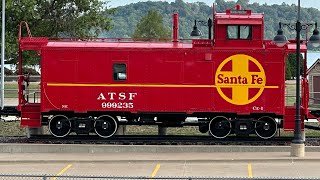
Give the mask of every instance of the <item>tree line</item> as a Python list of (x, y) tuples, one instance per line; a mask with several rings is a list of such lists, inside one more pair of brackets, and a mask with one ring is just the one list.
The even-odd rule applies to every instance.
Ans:
[[(18, 54), (18, 29), (21, 21), (26, 21), (29, 25), (32, 35), (32, 36), (61, 38), (76, 37), (97, 37), (103, 32), (111, 29), (111, 20), (110, 16), (113, 14), (115, 9), (108, 9), (106, 2), (99, 0), (22, 0), (6, 0), (6, 20), (5, 18), (6, 35), (5, 54), (6, 64), (17, 64)], [(39, 60), (34, 52), (24, 52), (25, 65), (39, 65)], [(22, 36), (28, 36), (27, 32), (24, 27)]]
[[(191, 38), (190, 35), (195, 19), (205, 21), (212, 17), (212, 7), (202, 2), (191, 3), (187, 3), (182, 0), (176, 0), (173, 2), (153, 1), (133, 3), (125, 6), (121, 6), (117, 8), (116, 12), (109, 17), (113, 20), (112, 24), (113, 28), (109, 31), (104, 33), (103, 35), (109, 37), (133, 37), (136, 26), (147, 13), (151, 10), (155, 10), (162, 15), (164, 26), (172, 30), (172, 14), (175, 12), (179, 13), (179, 32), (180, 38)], [(216, 12), (223, 12), (227, 9), (232, 8), (241, 3), (242, 9), (250, 9), (254, 13), (264, 13), (265, 29), (265, 39), (273, 39), (279, 27), (279, 22), (288, 23), (295, 23), (297, 16), (297, 6), (283, 3), (280, 5), (271, 5), (255, 3), (249, 3), (249, 0), (228, 1), (226, 0), (215, 0), (215, 6), (214, 8)], [(320, 10), (313, 8), (301, 8), (301, 22), (314, 22), (320, 18)], [(288, 39), (295, 39), (296, 35), (294, 31), (284, 28), (284, 32)], [(203, 33), (203, 38), (207, 38), (208, 31), (206, 27), (199, 27)], [(301, 35), (304, 40), (306, 36), (306, 32), (302, 31)], [(314, 28), (314, 26), (308, 30), (310, 37)]]

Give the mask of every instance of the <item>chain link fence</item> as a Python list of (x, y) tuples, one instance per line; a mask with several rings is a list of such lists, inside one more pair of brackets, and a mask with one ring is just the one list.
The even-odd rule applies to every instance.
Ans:
[(6, 174), (0, 174), (0, 179), (7, 180), (83, 180), (115, 180), (166, 180), (279, 180), (277, 179), (284, 180), (313, 180), (320, 179), (320, 178), (282, 178), (284, 177), (278, 178), (274, 178), (276, 177), (270, 178), (252, 178), (243, 177), (245, 178), (237, 177), (142, 177), (144, 176), (139, 177), (135, 177), (115, 176), (66, 176), (62, 176), (40, 175), (15, 175), (11, 174), (4, 175)]

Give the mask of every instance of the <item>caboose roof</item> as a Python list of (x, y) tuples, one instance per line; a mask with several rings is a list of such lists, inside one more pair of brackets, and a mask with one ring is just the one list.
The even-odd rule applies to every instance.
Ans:
[(63, 40), (63, 39), (58, 41), (56, 40), (48, 40), (48, 38), (40, 37), (25, 37), (27, 38), (23, 38), (19, 41), (21, 49), (22, 50), (39, 50), (42, 48), (127, 48), (125, 49), (132, 48), (142, 48), (175, 49), (183, 48), (185, 49), (194, 47), (192, 43), (184, 43), (180, 42), (176, 43), (168, 42), (144, 42), (130, 41), (115, 42), (114, 39), (96, 39), (92, 41), (79, 41)]
[(250, 24), (254, 25), (254, 24), (258, 25), (259, 24), (263, 24), (263, 14), (256, 13), (240, 14), (236, 14), (220, 13), (216, 13), (215, 18), (215, 19), (217, 22), (217, 24)]
[(49, 41), (46, 46), (46, 47), (67, 48), (157, 48), (161, 49), (184, 48), (192, 48), (192, 44), (190, 43), (174, 43), (154, 42), (91, 42), (83, 41), (69, 42), (53, 41)]

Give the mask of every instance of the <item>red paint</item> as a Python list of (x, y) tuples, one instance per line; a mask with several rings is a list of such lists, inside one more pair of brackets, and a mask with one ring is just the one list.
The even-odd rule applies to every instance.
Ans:
[(236, 10), (241, 10), (241, 5), (239, 4), (236, 5)]
[[(264, 34), (263, 14), (253, 14), (250, 10), (246, 10), (244, 14), (233, 14), (229, 9), (224, 13), (214, 13), (214, 44), (209, 40), (195, 40), (191, 42), (178, 42), (178, 15), (174, 14), (173, 42), (109, 42), (105, 40), (89, 41), (55, 41), (44, 38), (23, 38), (19, 41), (21, 50), (41, 50), (41, 94), (40, 112), (49, 114), (53, 111), (65, 111), (78, 113), (95, 112), (128, 112), (133, 113), (164, 112), (172, 112), (192, 114), (197, 113), (222, 113), (239, 115), (262, 114), (271, 114), (277, 117), (290, 117), (286, 123), (288, 129), (292, 129), (291, 123), (293, 110), (285, 109), (285, 59), (288, 52), (295, 51), (292, 47), (293, 42), (283, 48), (276, 47), (270, 40), (263, 40)], [(259, 98), (252, 102), (244, 105), (238, 105), (228, 102), (219, 94), (215, 78), (218, 67), (229, 57), (240, 54), (252, 57), (263, 67), (266, 77), (265, 81), (266, 86)], [(252, 40), (226, 39), (227, 25), (252, 24)], [(126, 80), (116, 82), (113, 78), (113, 67), (114, 63), (126, 64)], [(260, 75), (246, 76), (242, 74), (234, 74), (235, 77), (247, 78), (249, 85), (264, 85)], [(236, 91), (230, 87), (221, 87), (221, 91), (230, 99), (235, 99)], [(236, 64), (228, 62), (222, 69), (226, 73), (237, 70)], [(261, 88), (252, 87), (248, 89), (248, 99), (254, 98)], [(257, 65), (249, 61), (247, 69), (249, 73), (260, 71)], [(23, 95), (20, 89), (19, 94), (19, 107), (25, 104)], [(25, 120), (20, 123), (26, 127), (35, 125), (35, 122)], [(306, 52), (306, 46), (302, 43), (301, 52)], [(305, 100), (302, 108), (307, 109)], [(304, 88), (307, 82), (303, 80)], [(21, 83), (19, 79), (19, 88)]]
[(179, 32), (179, 19), (178, 19), (179, 17), (177, 13), (174, 13), (173, 16), (173, 42), (178, 42)]

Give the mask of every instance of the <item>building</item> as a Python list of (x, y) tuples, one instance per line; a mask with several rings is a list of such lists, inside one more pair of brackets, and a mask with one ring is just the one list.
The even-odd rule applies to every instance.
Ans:
[(319, 57), (307, 71), (308, 76), (309, 80), (309, 84), (310, 98), (309, 105), (311, 106), (320, 105), (320, 59)]

